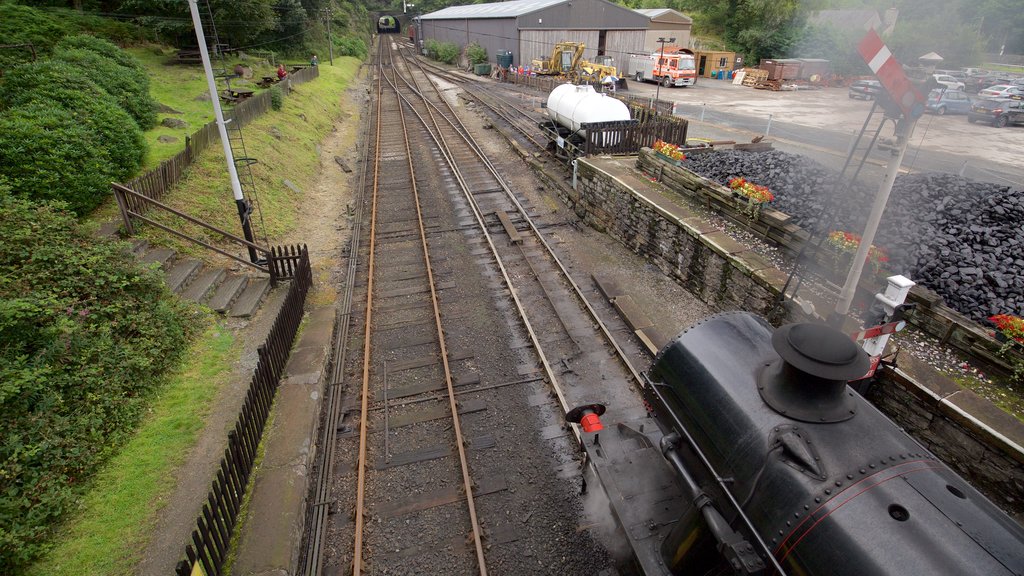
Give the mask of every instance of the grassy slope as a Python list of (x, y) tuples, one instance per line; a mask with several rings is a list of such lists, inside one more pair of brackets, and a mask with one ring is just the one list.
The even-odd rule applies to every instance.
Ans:
[(88, 494), (82, 499), (79, 512), (57, 532), (62, 535), (51, 552), (31, 567), (27, 574), (41, 576), (129, 574), (150, 528), (153, 524), (160, 497), (173, 489), (175, 467), (181, 462), (202, 429), (209, 406), (221, 385), (231, 377), (231, 368), (242, 353), (230, 331), (213, 324), (188, 352), (189, 362), (153, 400), (150, 413), (133, 439), (98, 474)]
[[(335, 58), (336, 66), (320, 65), (320, 78), (298, 86), (284, 100), (282, 110), (269, 112), (244, 128), (243, 132), (248, 156), (260, 161), (252, 167), (256, 191), (252, 196), (261, 208), (262, 216), (256, 213), (254, 226), (257, 237), (261, 240), (267, 235), (271, 244), (294, 228), (296, 223), (294, 193), (282, 183), (287, 179), (303, 191), (313, 184), (318, 166), (317, 147), (343, 112), (341, 95), (358, 70), (360, 62), (352, 57)], [(231, 233), (241, 235), (237, 213), (226, 172), (223, 154), (218, 144), (209, 148), (165, 201), (173, 207)], [(189, 89), (176, 90), (156, 87), (155, 83), (175, 82), (187, 68), (169, 72), (162, 70), (159, 58), (149, 58), (146, 65), (157, 67), (152, 93), (160, 101), (185, 113), (196, 92)], [(203, 256), (210, 254), (196, 245), (170, 238), (151, 227), (143, 227), (141, 235), (154, 243), (171, 246), (186, 255)], [(161, 221), (215, 243), (219, 239), (175, 219), (158, 216)], [(117, 218), (117, 209), (112, 199), (89, 218), (101, 222)], [(188, 114), (200, 114), (203, 107), (213, 110), (209, 102), (203, 101)], [(154, 140), (163, 127), (147, 132), (147, 137)], [(177, 93), (175, 99), (159, 95)], [(182, 140), (174, 145), (183, 147), (183, 135), (179, 134)]]
[[(144, 133), (149, 147), (144, 168), (148, 170), (156, 166), (162, 161), (172, 156), (184, 148), (185, 135), (195, 131), (214, 118), (212, 103), (207, 99), (200, 97), (208, 91), (202, 66), (166, 64), (175, 51), (159, 46), (149, 46), (127, 50), (145, 65), (151, 79), (151, 94), (156, 101), (175, 110), (181, 114), (162, 112), (158, 115), (159, 121), (168, 118), (176, 118), (186, 121), (188, 127), (184, 129), (159, 126)], [(273, 74), (274, 67), (262, 60), (250, 60), (243, 63), (253, 70), (253, 79), (258, 80), (261, 76)], [(258, 92), (264, 90), (255, 86), (251, 80), (232, 80), (232, 87), (253, 89)], [(157, 140), (161, 135), (177, 138), (176, 142), (164, 143)], [(236, 61), (230, 60), (226, 63), (232, 67)]]
[[(228, 330), (213, 326), (195, 345), (181, 374), (154, 400), (151, 413), (134, 439), (102, 470), (76, 516), (65, 523), (55, 549), (31, 568), (29, 575), (98, 575), (131, 574), (149, 532), (162, 499), (173, 489), (173, 473), (201, 429), (206, 409), (240, 354)], [(297, 219), (291, 193), (281, 182), (287, 178), (304, 190), (313, 185), (319, 164), (317, 146), (343, 112), (341, 94), (361, 63), (353, 58), (335, 59), (336, 66), (322, 66), (320, 79), (298, 86), (280, 111), (268, 113), (244, 129), (249, 154), (262, 160), (254, 171), (268, 229), (276, 236), (293, 230)], [(194, 165), (186, 179), (169, 195), (168, 203), (233, 232), (239, 226), (219, 146), (214, 146)], [(189, 115), (200, 115), (209, 102), (186, 103), (195, 97), (190, 84), (179, 82), (189, 69), (156, 70), (152, 90), (157, 99)], [(117, 211), (112, 201), (91, 216), (91, 220), (108, 218)], [(151, 66), (163, 66), (156, 56), (143, 59)], [(161, 99), (160, 94), (178, 94), (173, 98)], [(155, 236), (152, 227), (142, 229)]]

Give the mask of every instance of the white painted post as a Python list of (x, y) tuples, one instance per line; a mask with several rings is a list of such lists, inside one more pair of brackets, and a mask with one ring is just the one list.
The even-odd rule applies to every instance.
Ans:
[[(882, 304), (886, 312), (883, 324), (889, 321), (898, 306), (904, 303), (910, 290), (916, 283), (901, 275), (895, 275), (887, 278), (887, 285), (884, 293), (875, 294), (876, 301)], [(884, 334), (873, 338), (863, 340), (862, 346), (869, 356), (876, 356), (883, 353), (891, 334)]]

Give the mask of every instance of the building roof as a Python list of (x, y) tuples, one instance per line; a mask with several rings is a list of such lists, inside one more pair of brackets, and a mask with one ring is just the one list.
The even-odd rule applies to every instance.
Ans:
[[(635, 9), (634, 11), (639, 13), (647, 17), (651, 20), (660, 19), (679, 22), (692, 23), (692, 19), (684, 14), (669, 8), (659, 8), (655, 9)], [(665, 16), (669, 16), (669, 18), (664, 18)]]
[(512, 0), (505, 2), (498, 2), (457, 6), (452, 6), (418, 17), (423, 20), (450, 19), (513, 18), (552, 6), (568, 2), (570, 0)]

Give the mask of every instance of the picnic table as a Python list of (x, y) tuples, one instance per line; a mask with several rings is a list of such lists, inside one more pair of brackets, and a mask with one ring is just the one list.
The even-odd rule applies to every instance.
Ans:
[(229, 103), (239, 103), (254, 95), (253, 90), (228, 88), (221, 95), (221, 99)]
[(266, 88), (280, 81), (276, 76), (263, 76), (261, 81), (257, 85), (262, 88)]

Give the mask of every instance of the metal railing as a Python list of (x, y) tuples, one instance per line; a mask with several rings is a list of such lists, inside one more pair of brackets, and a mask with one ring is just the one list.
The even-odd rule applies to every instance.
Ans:
[[(268, 248), (254, 243), (218, 228), (120, 184), (113, 183), (112, 187), (120, 210), (126, 233), (133, 236), (135, 232), (134, 218), (140, 220), (178, 237), (206, 248), (242, 264), (269, 275), (273, 286), (280, 280), (291, 279), (295, 277), (300, 256), (296, 247)], [(208, 242), (189, 235), (146, 215), (152, 209), (156, 209), (180, 218), (205, 230), (215, 233), (229, 242), (243, 247), (251, 253), (259, 255), (257, 263), (238, 256)]]
[(258, 349), (258, 362), (244, 402), (233, 430), (228, 433), (228, 444), (205, 503), (197, 520), (197, 527), (191, 534), (191, 543), (185, 545), (185, 558), (176, 565), (175, 573), (179, 576), (190, 576), (198, 564), (207, 576), (221, 575), (227, 557), (232, 536), (257, 455), (257, 451), (274, 398), (296, 334), (303, 317), (306, 296), (312, 284), (312, 276), (307, 247), (303, 245), (285, 248), (298, 254), (293, 270), (293, 281), (265, 342)]

